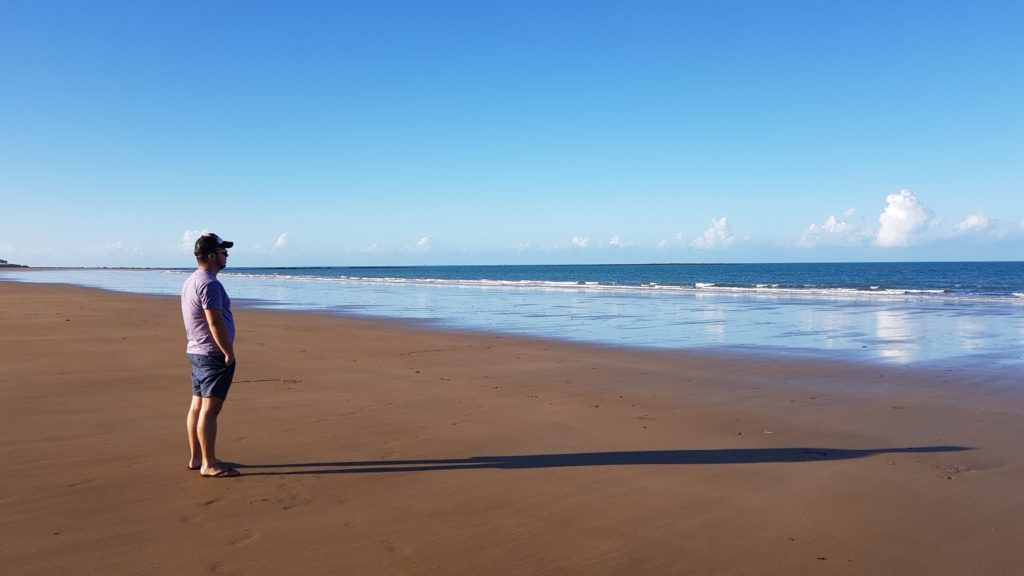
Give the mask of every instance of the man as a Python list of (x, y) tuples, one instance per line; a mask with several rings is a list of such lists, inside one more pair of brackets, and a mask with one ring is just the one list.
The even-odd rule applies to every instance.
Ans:
[(233, 344), (235, 329), (228, 295), (217, 277), (218, 272), (226, 268), (228, 255), (227, 249), (233, 247), (233, 242), (224, 241), (214, 233), (205, 233), (196, 241), (194, 252), (199, 267), (184, 283), (181, 293), (181, 308), (188, 342), (187, 355), (192, 368), (192, 384), (193, 394), (187, 418), (187, 430), (191, 454), (188, 466), (189, 470), (199, 470), (202, 477), (220, 478), (239, 476), (238, 471), (224, 464), (216, 458), (217, 419), (233, 379), (236, 365)]

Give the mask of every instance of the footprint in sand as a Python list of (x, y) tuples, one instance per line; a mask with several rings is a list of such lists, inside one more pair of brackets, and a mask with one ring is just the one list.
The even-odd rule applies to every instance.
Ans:
[(280, 505), (282, 510), (288, 510), (298, 506), (304, 506), (309, 504), (310, 500), (306, 497), (300, 496), (291, 491), (283, 484), (276, 486), (280, 491), (284, 493), (285, 497), (276, 500), (276, 503)]
[(245, 545), (254, 540), (258, 538), (258, 534), (253, 531), (249, 529), (245, 529), (239, 537), (233, 540), (228, 543), (232, 546), (241, 546)]
[(215, 574), (222, 575), (235, 575), (244, 574), (245, 572), (229, 566), (223, 561), (215, 561), (209, 567), (209, 572)]

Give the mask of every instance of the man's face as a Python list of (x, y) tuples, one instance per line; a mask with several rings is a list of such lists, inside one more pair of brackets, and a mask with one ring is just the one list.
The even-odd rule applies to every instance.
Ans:
[(227, 265), (228, 251), (224, 249), (219, 249), (208, 255), (207, 262), (213, 269), (218, 271), (224, 269)]

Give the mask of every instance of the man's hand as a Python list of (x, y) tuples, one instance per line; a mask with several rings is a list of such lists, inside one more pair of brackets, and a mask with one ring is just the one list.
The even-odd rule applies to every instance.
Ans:
[(205, 316), (215, 342), (224, 354), (226, 365), (232, 365), (235, 361), (235, 357), (232, 342), (230, 341), (227, 328), (220, 310), (212, 309), (204, 309)]

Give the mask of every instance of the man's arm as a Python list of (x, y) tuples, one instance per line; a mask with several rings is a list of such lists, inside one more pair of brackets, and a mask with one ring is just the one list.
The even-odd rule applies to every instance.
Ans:
[(225, 356), (225, 361), (229, 366), (235, 362), (235, 357), (232, 343), (225, 323), (221, 311), (217, 309), (204, 309), (206, 320), (209, 326), (214, 340)]

